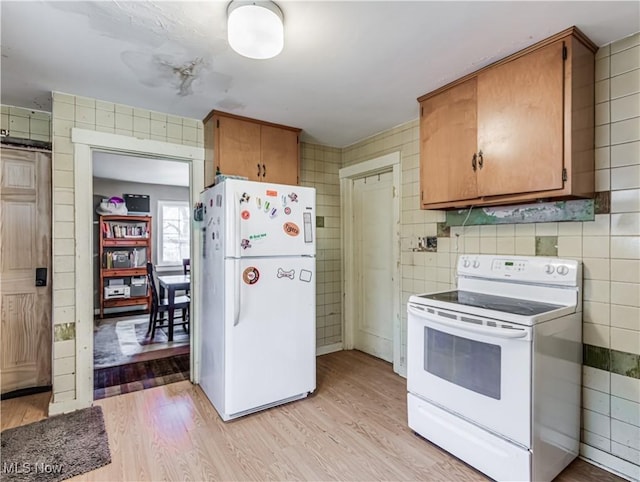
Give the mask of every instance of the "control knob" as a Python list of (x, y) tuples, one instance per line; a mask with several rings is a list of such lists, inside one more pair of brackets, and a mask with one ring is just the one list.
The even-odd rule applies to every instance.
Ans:
[(464, 268), (468, 268), (470, 265), (470, 260), (467, 258), (463, 258), (462, 263)]
[(473, 268), (478, 268), (480, 265), (480, 261), (476, 259), (475, 259), (472, 264)]
[(568, 266), (564, 265), (560, 265), (557, 269), (557, 273), (562, 276), (564, 276), (568, 274), (569, 270)]
[[(546, 265), (545, 266), (545, 273), (550, 275), (554, 273), (555, 269), (555, 268), (553, 265), (549, 264)], [(559, 269), (558, 270), (559, 272)]]

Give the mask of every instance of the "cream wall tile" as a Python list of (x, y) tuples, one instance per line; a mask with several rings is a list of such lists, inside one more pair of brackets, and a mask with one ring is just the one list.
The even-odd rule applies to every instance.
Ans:
[(536, 223), (535, 228), (536, 236), (556, 236), (558, 233), (558, 223), (553, 222), (551, 223)]
[(592, 301), (608, 303), (610, 299), (610, 282), (603, 280), (593, 280), (585, 279), (583, 283), (583, 299), (586, 301)]
[(605, 437), (610, 438), (610, 430), (609, 417), (593, 411), (589, 410), (583, 410), (583, 428), (588, 431)]
[(612, 327), (610, 332), (611, 340), (611, 348), (615, 350), (636, 354), (640, 354), (640, 332), (634, 330), (630, 330), (614, 327)]
[(582, 237), (578, 236), (563, 236), (558, 238), (558, 253), (557, 253), (559, 257), (576, 258), (582, 257), (583, 250), (582, 249)]
[(531, 256), (535, 256), (535, 237), (515, 237), (515, 255)]
[(598, 58), (595, 62), (595, 80), (598, 81), (609, 78), (611, 69), (610, 66), (610, 56)]
[(67, 357), (65, 358), (59, 358), (54, 360), (53, 367), (54, 372), (60, 375), (69, 374), (75, 373), (75, 357)]
[(611, 50), (610, 45), (606, 45), (604, 46), (600, 46), (596, 52), (595, 55), (595, 59), (602, 59), (602, 58), (610, 56)]
[(610, 395), (606, 393), (588, 388), (583, 388), (582, 404), (583, 408), (605, 415), (610, 415)]
[[(583, 270), (585, 279), (600, 280), (610, 280), (610, 260), (607, 258), (583, 258)], [(559, 251), (558, 256), (564, 256)]]
[(621, 97), (640, 92), (640, 70), (634, 70), (610, 79), (610, 91), (611, 99), (615, 99)]
[(610, 263), (611, 265), (611, 280), (614, 281), (629, 282), (640, 283), (640, 260), (624, 259), (626, 260), (611, 259)]
[(606, 348), (610, 348), (610, 330), (609, 326), (584, 322), (583, 325), (583, 343)]
[(581, 440), (583, 443), (601, 450), (603, 451), (610, 452), (611, 450), (611, 440), (607, 437), (602, 436), (588, 431), (581, 428)]
[(595, 149), (595, 167), (597, 170), (610, 168), (610, 154), (611, 148), (608, 146)]
[(611, 214), (611, 235), (640, 235), (640, 213), (623, 213), (619, 214)]
[(535, 236), (536, 233), (535, 228), (535, 224), (516, 224), (515, 227), (515, 233), (516, 237), (522, 237)]
[(586, 258), (609, 258), (610, 254), (609, 243), (609, 237), (605, 236), (584, 236), (582, 239), (582, 255)]
[(75, 97), (70, 95), (58, 92), (52, 92), (52, 98), (55, 102), (54, 101), (54, 105), (58, 103), (66, 103), (75, 105)]
[(135, 115), (133, 117), (133, 129), (135, 133), (139, 133), (147, 135), (150, 133), (150, 116), (143, 117)]
[(581, 236), (583, 232), (583, 222), (562, 222), (558, 224), (558, 236)]
[(496, 226), (496, 235), (499, 237), (514, 237), (515, 235), (515, 225), (511, 224), (502, 224)]
[(626, 236), (611, 236), (611, 257), (618, 259), (640, 259), (640, 237)]
[(76, 115), (76, 107), (74, 104), (60, 103), (61, 104), (56, 104), (56, 108), (54, 113), (56, 117), (56, 120), (74, 120)]
[(76, 106), (78, 106), (87, 107), (91, 109), (95, 109), (96, 105), (95, 103), (95, 99), (89, 98), (87, 97), (75, 96), (75, 102)]
[(95, 104), (96, 109), (101, 110), (108, 111), (114, 113), (115, 111), (115, 103), (97, 100), (96, 99)]
[(636, 283), (611, 282), (611, 303), (622, 305), (626, 305), (640, 307), (640, 284)]
[(640, 450), (640, 428), (620, 421), (615, 419), (611, 419), (611, 438), (617, 442), (629, 447), (631, 447), (636, 450)]
[(640, 188), (640, 165), (633, 165), (635, 166), (630, 166), (611, 169), (611, 189), (616, 190), (633, 189)]
[(480, 254), (497, 254), (497, 238), (490, 238), (480, 237)]
[(115, 112), (111, 111), (99, 109), (96, 112), (96, 125), (99, 126), (114, 128), (115, 126)]
[(92, 125), (95, 125), (95, 117), (96, 113), (95, 106), (91, 107), (80, 104), (76, 104), (75, 111), (75, 118), (76, 122), (81, 122)]
[(608, 214), (596, 214), (594, 221), (585, 221), (582, 226), (582, 231), (585, 236), (608, 236), (610, 231), (609, 229), (610, 217)]
[(610, 117), (611, 121), (615, 122), (640, 116), (640, 94), (633, 94), (628, 96), (622, 97), (611, 101), (611, 110)]
[(640, 308), (636, 307), (618, 305), (612, 304), (610, 308), (611, 326), (631, 330), (640, 331)]
[(640, 404), (637, 402), (633, 402), (622, 398), (611, 396), (611, 417), (620, 421), (640, 427)]
[(611, 395), (615, 396), (636, 402), (640, 402), (640, 379), (636, 379), (612, 373), (611, 374)]
[(615, 42), (610, 45), (610, 53), (616, 53), (627, 49), (640, 44), (640, 33), (636, 33)]
[(514, 255), (515, 253), (515, 237), (498, 237), (496, 240), (496, 248), (497, 254)]
[(596, 192), (610, 191), (611, 187), (611, 174), (610, 169), (601, 169), (595, 171), (595, 188)]
[(616, 456), (623, 459), (627, 460), (631, 462), (637, 466), (640, 466), (640, 451), (616, 442), (612, 440), (611, 445), (611, 453)]
[[(640, 212), (640, 189), (633, 189), (631, 190), (623, 190), (611, 191), (611, 212), (615, 213), (628, 212), (626, 213)], [(612, 223), (613, 225), (613, 218)]]
[(120, 130), (133, 131), (133, 116), (122, 112), (118, 112), (118, 105), (116, 105), (115, 124), (115, 129)]
[(600, 125), (595, 127), (595, 147), (598, 148), (605, 146), (610, 146), (610, 130), (611, 132), (610, 124), (605, 125)]
[(609, 303), (605, 303), (589, 301), (583, 301), (583, 321), (595, 324), (606, 325), (610, 325), (610, 307)]
[(636, 141), (640, 139), (640, 118), (638, 117), (611, 123), (610, 142), (613, 145), (623, 143)]
[(610, 102), (604, 102), (595, 105), (595, 125), (599, 126), (611, 123), (610, 106)]
[(598, 369), (584, 365), (582, 368), (583, 377), (583, 386), (609, 394), (611, 391), (611, 373), (607, 371)]
[[(619, 75), (632, 70), (640, 68), (640, 47), (636, 46), (617, 53), (612, 54), (610, 58), (610, 70), (611, 76)], [(596, 71), (598, 66), (596, 61)], [(606, 70), (606, 66), (601, 68)]]
[(608, 78), (595, 82), (595, 102), (600, 103), (608, 101), (610, 98), (610, 79)]
[(75, 390), (75, 376), (72, 374), (65, 374), (54, 377), (54, 383), (53, 383), (56, 392), (67, 392), (65, 391)]
[(640, 141), (633, 142), (616, 145), (611, 147), (611, 167), (620, 167), (640, 164)]

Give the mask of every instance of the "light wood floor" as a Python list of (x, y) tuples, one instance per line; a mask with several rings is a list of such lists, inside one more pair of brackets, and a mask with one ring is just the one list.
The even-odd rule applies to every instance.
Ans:
[[(488, 480), (483, 475), (413, 433), (406, 425), (406, 381), (394, 373), (388, 363), (356, 351), (346, 351), (318, 357), (317, 390), (311, 397), (226, 423), (222, 422), (201, 389), (186, 381), (97, 401), (103, 408), (113, 458), (110, 465), (71, 480), (107, 481), (164, 480), (383, 480), (455, 481)], [(14, 400), (2, 401), (2, 429), (38, 419), (37, 401), (19, 403)], [(564, 482), (624, 480), (581, 460), (577, 460), (555, 480)], [(41, 408), (40, 419), (46, 415)]]

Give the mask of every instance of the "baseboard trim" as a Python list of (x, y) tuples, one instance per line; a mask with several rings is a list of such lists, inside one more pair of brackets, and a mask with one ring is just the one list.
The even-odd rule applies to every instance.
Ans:
[(316, 356), (326, 355), (327, 354), (335, 352), (342, 351), (343, 349), (343, 344), (341, 343), (334, 343), (336, 344), (327, 345), (319, 347), (316, 348)]
[(48, 415), (51, 416), (70, 412), (89, 407), (92, 405), (92, 402), (85, 402), (81, 400), (75, 399), (71, 400), (49, 404), (49, 411)]
[(0, 396), (0, 400), (4, 400), (26, 396), (45, 392), (53, 390), (50, 384), (45, 386), (39, 386), (20, 389), (5, 393)]
[(591, 446), (581, 443), (580, 446), (580, 458), (599, 467), (623, 478), (630, 480), (640, 480), (640, 466), (627, 461), (616, 456)]

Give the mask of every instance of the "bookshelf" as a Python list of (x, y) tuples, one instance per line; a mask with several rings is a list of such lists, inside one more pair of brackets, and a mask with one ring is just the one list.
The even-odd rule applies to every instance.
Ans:
[(152, 225), (150, 216), (130, 216), (104, 215), (99, 218), (99, 248), (100, 270), (99, 282), (100, 318), (104, 317), (105, 308), (145, 305), (148, 310), (151, 306), (151, 294), (147, 284), (146, 262), (151, 259), (151, 233)]

